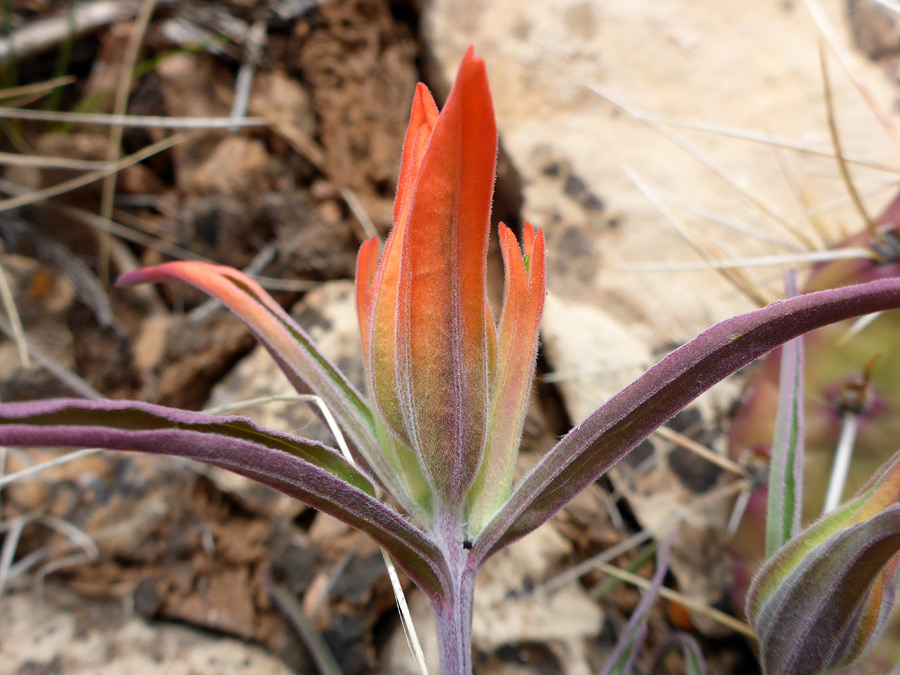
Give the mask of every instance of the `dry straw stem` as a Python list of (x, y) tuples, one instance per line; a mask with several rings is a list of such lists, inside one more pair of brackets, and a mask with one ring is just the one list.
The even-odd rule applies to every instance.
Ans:
[(45, 18), (39, 18), (24, 25), (8, 36), (0, 38), (0, 60), (11, 57), (22, 59), (52, 48), (72, 35), (79, 36), (97, 28), (129, 19), (137, 13), (140, 4), (139, 0), (95, 0), (91, 2), (81, 2), (73, 8), (71, 18), (67, 13)]
[(801, 252), (805, 250), (806, 245), (787, 240), (773, 235), (757, 228), (753, 228), (734, 218), (728, 217), (688, 201), (674, 194), (664, 192), (657, 189), (656, 194), (660, 201), (680, 208), (709, 221), (753, 239), (776, 246), (789, 252)]
[[(663, 218), (698, 254), (710, 263), (714, 263), (714, 248), (710, 242), (696, 233), (692, 233), (688, 228), (665, 209), (655, 193), (634, 170), (628, 167), (622, 169), (639, 190), (658, 211)], [(739, 291), (759, 307), (767, 305), (771, 300), (762, 289), (746, 276), (741, 270), (726, 268), (717, 268), (720, 274)]]
[(100, 160), (90, 160), (40, 155), (25, 155), (0, 151), (0, 165), (11, 166), (18, 166), (42, 168), (51, 168), (87, 171), (101, 169), (108, 166), (108, 162)]
[[(795, 151), (799, 153), (831, 159), (835, 159), (835, 151), (831, 148), (823, 148), (802, 143), (755, 130), (745, 129), (717, 123), (668, 116), (645, 112), (640, 112), (638, 119), (663, 125), (697, 131), (763, 144), (771, 147)], [(853, 164), (894, 174), (900, 173), (900, 167), (861, 156), (842, 154), (841, 158), (849, 164)]]
[(15, 344), (16, 344), (22, 366), (27, 369), (31, 367), (31, 363), (25, 333), (12, 291), (9, 285), (8, 280), (2, 265), (0, 265), (0, 297), (4, 305)]
[(235, 125), (243, 127), (260, 127), (270, 125), (267, 119), (259, 117), (250, 117), (239, 120), (233, 120), (227, 117), (181, 117), (134, 115), (121, 115), (97, 113), (53, 112), (0, 106), (0, 118), (50, 122), (97, 125), (103, 126), (118, 125), (125, 127), (156, 128), (175, 130), (216, 129), (228, 129)]
[(0, 212), (5, 211), (35, 203), (79, 188), (94, 182), (165, 150), (183, 141), (185, 137), (180, 134), (176, 134), (153, 144), (118, 161), (110, 164), (105, 168), (90, 172), (83, 175), (31, 193), (0, 200)]
[[(259, 18), (250, 28), (244, 37), (245, 49), (245, 58), (239, 70), (236, 78), (234, 100), (230, 116), (235, 122), (244, 117), (249, 101), (252, 84), (257, 67), (261, 59), (262, 48), (266, 38), (267, 25), (265, 20)], [(234, 126), (231, 131), (235, 131), (240, 127)]]
[[(125, 114), (135, 66), (144, 37), (157, 0), (143, 0), (140, 10), (132, 28), (120, 68), (114, 99), (113, 113), (117, 115)], [(116, 174), (108, 174), (103, 180), (101, 187), (100, 217), (110, 220), (112, 216), (116, 184)], [(98, 276), (104, 284), (109, 283), (109, 260), (111, 245), (111, 239), (108, 233), (100, 232), (98, 238), (99, 247), (98, 254)], [(121, 124), (117, 124), (110, 127), (107, 149), (107, 160), (111, 162), (119, 159), (121, 155), (121, 144), (124, 128)]]
[[(80, 377), (39, 346), (33, 343), (29, 345), (29, 355), (58, 380), (68, 386), (72, 391), (85, 398), (97, 400), (105, 398)], [(0, 331), (11, 339), (15, 339), (12, 327), (5, 317), (0, 316)]]
[(784, 255), (774, 255), (745, 258), (734, 258), (723, 261), (713, 261), (697, 263), (691, 262), (643, 262), (623, 263), (618, 268), (627, 271), (672, 271), (723, 270), (737, 268), (807, 264), (844, 259), (876, 259), (875, 253), (871, 249), (859, 247), (850, 247), (831, 250), (820, 250)]
[[(314, 404), (318, 408), (342, 455), (352, 466), (356, 465), (341, 429), (325, 401), (317, 395), (305, 394), (293, 394), (253, 398), (221, 406), (206, 409), (205, 411), (217, 414), (231, 412), (272, 402), (290, 402), (303, 401)], [(427, 668), (423, 651), (413, 622), (412, 617), (395, 565), (385, 550), (380, 548), (393, 590), (406, 639), (420, 673), (427, 675)]]
[(531, 593), (550, 593), (598, 568), (598, 563), (607, 563), (648, 540), (670, 531), (691, 514), (720, 501), (727, 499), (746, 489), (751, 483), (746, 479), (741, 479), (710, 492), (682, 508), (656, 527), (645, 529), (605, 550), (596, 556), (582, 562), (559, 574), (537, 585)]
[(0, 89), (0, 100), (13, 99), (21, 97), (43, 96), (58, 87), (74, 83), (78, 80), (72, 75), (66, 75), (35, 83)]
[[(666, 587), (660, 587), (658, 593), (661, 597), (680, 604), (689, 609), (705, 616), (751, 639), (755, 638), (755, 633), (747, 624), (721, 611), (709, 606), (690, 597)], [(599, 571), (646, 590), (650, 586), (650, 581), (646, 579), (604, 562), (597, 562), (596, 567)]]
[(766, 203), (764, 199), (748, 189), (719, 166), (705, 153), (682, 137), (672, 132), (653, 120), (652, 116), (640, 110), (610, 90), (597, 84), (590, 84), (589, 89), (625, 112), (632, 118), (645, 124), (674, 144), (699, 163), (708, 169), (737, 193), (793, 236), (795, 235), (788, 218)]
[(663, 426), (656, 429), (654, 433), (701, 457), (707, 461), (727, 471), (739, 476), (745, 476), (747, 472), (745, 467), (734, 461), (709, 449), (684, 435), (666, 426)]
[(814, 21), (819, 32), (831, 51), (837, 59), (848, 79), (875, 116), (878, 121), (888, 134), (896, 146), (900, 149), (900, 132), (888, 114), (883, 110), (869, 90), (862, 83), (855, 73), (851, 63), (851, 57), (848, 51), (839, 38), (838, 34), (818, 0), (804, 0), (804, 4)]
[(861, 201), (851, 177), (846, 163), (842, 158), (842, 149), (836, 121), (830, 79), (827, 64), (827, 57), (823, 43), (820, 38), (819, 45), (820, 64), (824, 93), (824, 98), (826, 106), (828, 127), (831, 139), (835, 152), (835, 156), (841, 177), (856, 210), (866, 227), (872, 242), (876, 243), (881, 239), (873, 222)]

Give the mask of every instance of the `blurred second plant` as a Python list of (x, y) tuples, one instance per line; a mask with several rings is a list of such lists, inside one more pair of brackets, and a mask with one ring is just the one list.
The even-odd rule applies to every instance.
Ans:
[[(718, 324), (672, 353), (565, 435), (526, 476), (515, 483), (513, 473), (532, 376), (544, 293), (544, 236), (525, 224), (522, 250), (509, 228), (499, 226), (507, 282), (499, 321), (486, 300), (485, 272), (497, 144), (496, 127), (484, 63), (469, 50), (442, 112), (422, 85), (417, 89), (405, 144), (391, 235), (382, 252), (374, 240), (362, 245), (357, 267), (357, 298), (369, 394), (360, 393), (260, 286), (236, 270), (200, 263), (171, 263), (125, 275), (118, 285), (167, 280), (185, 281), (220, 299), (249, 325), (299, 391), (319, 396), (339, 425), (335, 449), (305, 438), (274, 432), (243, 418), (196, 413), (131, 401), (99, 402), (66, 399), (0, 405), (0, 444), (90, 446), (188, 457), (250, 477), (349, 523), (374, 538), (429, 598), (436, 619), (441, 666), (445, 675), (467, 675), (472, 672), (471, 617), (475, 576), (492, 554), (541, 525), (657, 428), (709, 387), (778, 345), (818, 326), (900, 305), (900, 280), (891, 279), (796, 297)], [(382, 491), (392, 494), (403, 513), (381, 500)]]

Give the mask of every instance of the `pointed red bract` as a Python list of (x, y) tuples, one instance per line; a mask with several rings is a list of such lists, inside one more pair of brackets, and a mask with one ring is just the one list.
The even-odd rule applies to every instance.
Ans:
[(508, 495), (512, 482), (514, 467), (532, 383), (538, 340), (538, 332), (545, 291), (545, 260), (543, 231), (536, 234), (531, 224), (526, 222), (523, 232), (524, 256), (512, 231), (501, 223), (499, 229), (506, 279), (502, 314), (497, 339), (495, 362), (491, 370), (489, 419), (490, 423), (484, 459), (477, 482), (471, 492), (470, 529), (478, 532)]
[[(487, 426), (489, 383), (489, 312), (486, 308), (486, 259), (497, 146), (496, 127), (484, 63), (468, 51), (444, 109), (439, 115), (426, 88), (418, 86), (406, 139), (395, 207), (395, 223), (372, 284), (358, 278), (358, 300), (372, 396), (388, 429), (416, 450), (433, 490), (446, 502), (461, 505), (481, 463)], [(369, 277), (371, 244), (360, 252), (359, 275)]]

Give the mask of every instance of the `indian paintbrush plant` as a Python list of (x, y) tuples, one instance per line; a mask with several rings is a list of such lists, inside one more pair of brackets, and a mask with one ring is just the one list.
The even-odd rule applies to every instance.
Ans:
[[(900, 280), (888, 279), (795, 297), (720, 323), (673, 352), (567, 433), (526, 476), (514, 483), (513, 472), (534, 365), (544, 290), (545, 259), (543, 235), (525, 224), (521, 249), (510, 229), (499, 227), (506, 276), (502, 310), (497, 321), (486, 298), (486, 260), (497, 147), (496, 127), (484, 63), (469, 50), (441, 113), (424, 85), (417, 88), (404, 147), (392, 231), (382, 251), (374, 240), (363, 243), (357, 263), (357, 299), (369, 392), (364, 396), (324, 357), (300, 326), (255, 282), (236, 270), (202, 263), (174, 262), (124, 275), (117, 285), (177, 280), (187, 282), (218, 298), (247, 323), (299, 391), (319, 396), (337, 422), (347, 454), (312, 440), (268, 430), (242, 417), (203, 414), (132, 401), (47, 400), (0, 405), (0, 445), (90, 446), (182, 456), (225, 468), (275, 488), (369, 534), (429, 598), (436, 620), (441, 667), (444, 675), (466, 675), (472, 671), (471, 619), (474, 578), (489, 556), (541, 525), (657, 428), (712, 385), (782, 343), (821, 326), (860, 315), (900, 307)], [(809, 580), (817, 596), (865, 594), (881, 560), (860, 544), (857, 555), (869, 563), (847, 591)], [(860, 518), (895, 519), (896, 508), (874, 505), (855, 512)], [(781, 588), (767, 584), (768, 602), (783, 601)], [(836, 613), (845, 612), (853, 603), (829, 602)], [(380, 499), (383, 491), (391, 494), (401, 511)], [(846, 647), (842, 633), (835, 638), (838, 652)]]

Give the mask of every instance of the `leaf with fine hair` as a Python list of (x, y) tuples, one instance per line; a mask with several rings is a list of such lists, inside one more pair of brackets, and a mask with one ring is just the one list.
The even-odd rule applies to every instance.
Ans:
[(759, 639), (760, 657), (766, 675), (811, 675), (835, 668), (844, 668), (859, 660), (886, 630), (900, 578), (900, 457), (900, 451), (878, 470), (856, 496), (836, 510), (822, 517), (779, 550), (756, 575), (747, 594), (746, 614)]
[(674, 351), (572, 429), (515, 487), (511, 496), (493, 517), (474, 542), (472, 554), (480, 561), (541, 525), (651, 433), (706, 390), (735, 371), (788, 340), (827, 324), (870, 313), (900, 307), (900, 279), (885, 279), (864, 284), (810, 294), (777, 302), (759, 310), (723, 321)]
[(202, 414), (132, 401), (92, 401), (60, 399), (47, 401), (4, 404), (0, 409), (0, 445), (92, 446), (108, 449), (131, 450), (189, 458), (232, 471), (283, 492), (368, 534), (390, 553), (400, 567), (429, 595), (440, 598), (447, 583), (447, 571), (441, 555), (429, 537), (388, 506), (376, 500), (372, 484), (336, 451), (313, 441), (268, 430), (243, 417)]
[[(804, 344), (802, 336), (787, 342), (782, 346), (778, 404), (769, 471), (766, 520), (766, 557), (770, 557), (790, 539), (799, 533), (801, 524), (804, 442)], [(792, 273), (786, 278), (786, 295), (793, 298), (797, 295), (796, 275)]]
[(326, 358), (307, 334), (260, 285), (239, 271), (229, 267), (200, 262), (172, 262), (127, 273), (117, 279), (116, 286), (123, 287), (149, 282), (178, 281), (188, 283), (220, 300), (244, 321), (270, 353), (296, 390), (301, 393), (311, 392), (321, 397), (351, 441), (351, 451), (358, 466), (371, 470), (392, 494), (399, 499), (408, 510), (414, 510), (413, 501), (380, 450), (371, 411), (361, 395), (343, 373)]
[[(807, 556), (803, 562), (753, 614), (751, 621), (759, 638), (761, 657), (766, 675), (814, 675), (829, 669), (846, 667), (861, 658), (885, 631), (900, 577), (896, 558), (900, 549), (900, 505), (895, 505), (867, 522), (856, 525), (835, 535)], [(755, 602), (752, 594), (748, 602)]]

